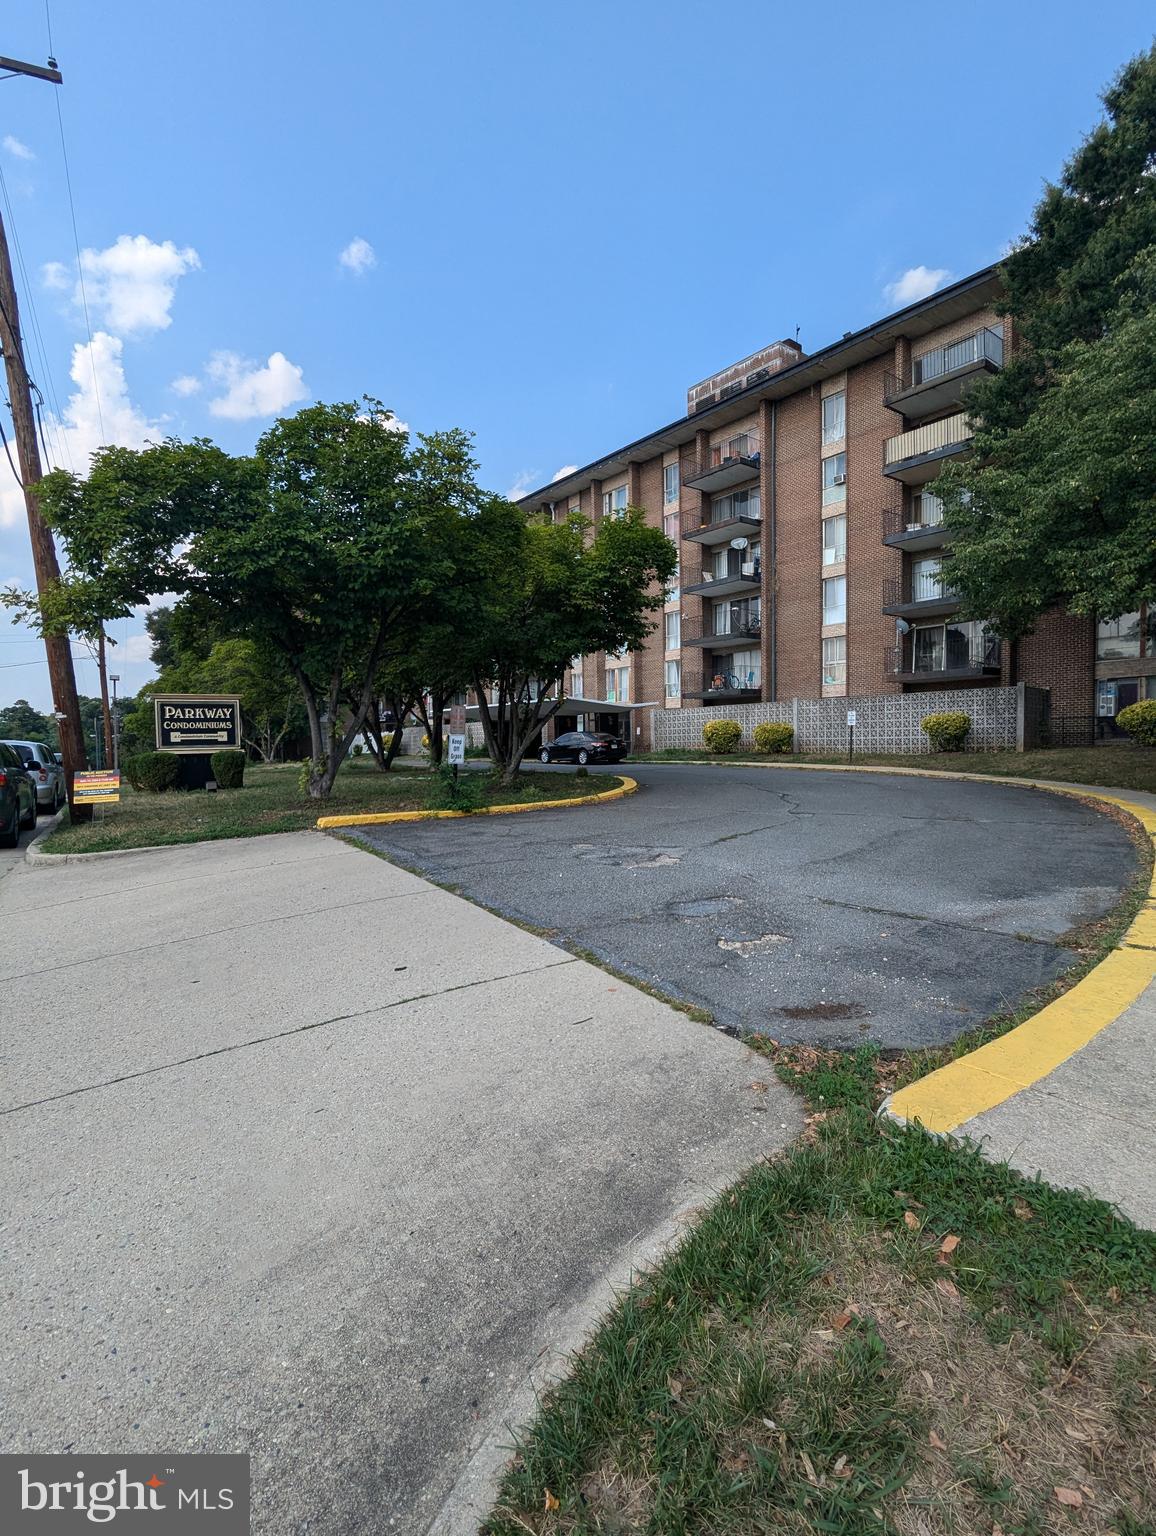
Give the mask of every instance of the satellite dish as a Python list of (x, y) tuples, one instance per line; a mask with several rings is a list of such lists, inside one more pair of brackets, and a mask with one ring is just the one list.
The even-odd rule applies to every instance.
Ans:
[(736, 549), (741, 550), (748, 547), (748, 539), (745, 537), (739, 537), (730, 540), (730, 547)]
[(896, 618), (896, 630), (897, 636), (902, 636), (907, 634), (910, 630), (910, 626), (903, 618)]

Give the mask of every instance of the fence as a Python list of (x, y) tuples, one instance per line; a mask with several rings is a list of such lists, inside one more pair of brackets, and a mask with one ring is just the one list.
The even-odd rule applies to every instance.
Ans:
[(1048, 718), (1048, 691), (1024, 685), (843, 698), (795, 699), (761, 703), (734, 703), (716, 706), (655, 710), (651, 716), (653, 750), (702, 748), (702, 728), (708, 721), (721, 718), (737, 720), (743, 731), (743, 747), (753, 748), (753, 727), (764, 722), (785, 722), (794, 726), (796, 750), (804, 752), (845, 751), (848, 745), (847, 710), (856, 710), (855, 745), (860, 751), (884, 754), (918, 754), (932, 750), (920, 723), (927, 715), (943, 711), (963, 711), (971, 715), (972, 725), (965, 748), (969, 751), (1023, 751), (1043, 744)]

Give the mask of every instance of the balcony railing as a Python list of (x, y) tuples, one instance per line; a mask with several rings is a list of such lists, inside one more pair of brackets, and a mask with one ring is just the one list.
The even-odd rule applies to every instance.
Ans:
[(910, 582), (897, 578), (887, 578), (883, 585), (883, 610), (888, 613), (924, 605), (928, 611), (933, 606), (951, 606), (959, 603), (958, 593), (951, 588), (942, 575), (933, 575), (917, 572), (912, 574)]
[(684, 594), (723, 597), (733, 593), (758, 591), (761, 586), (761, 561), (741, 558), (747, 551), (729, 551), (724, 570), (716, 571), (711, 565), (704, 569), (700, 579), (682, 589)]
[(898, 434), (884, 441), (884, 471), (905, 479), (907, 470), (914, 470), (925, 463), (933, 466), (939, 459), (965, 450), (974, 436), (974, 429), (964, 413), (958, 413)]
[(713, 493), (751, 478), (758, 473), (760, 462), (760, 445), (758, 433), (746, 431), (723, 440), (710, 448), (705, 458), (684, 460), (681, 466), (681, 482), (685, 487)]
[(968, 626), (937, 626), (935, 630), (917, 632), (932, 636), (930, 643), (918, 651), (910, 636), (905, 644), (886, 648), (884, 652), (884, 669), (886, 674), (899, 679), (932, 682), (938, 680), (997, 676), (1000, 671), (1001, 646), (998, 637), (983, 631), (968, 633)]
[(724, 669), (706, 669), (703, 674), (700, 687), (683, 687), (683, 697), (701, 699), (704, 703), (737, 701), (758, 699), (761, 692), (761, 667), (757, 666), (739, 671)]
[(885, 380), (885, 400), (889, 403), (904, 392), (936, 383), (949, 375), (984, 364), (994, 370), (1003, 366), (1004, 346), (1002, 332), (991, 328), (985, 328), (913, 359), (909, 367), (900, 374), (887, 374)]
[(888, 508), (883, 511), (881, 534), (883, 542), (893, 547), (915, 551), (940, 547), (950, 540), (944, 520), (943, 506), (938, 498), (926, 493), (912, 497), (909, 505)]

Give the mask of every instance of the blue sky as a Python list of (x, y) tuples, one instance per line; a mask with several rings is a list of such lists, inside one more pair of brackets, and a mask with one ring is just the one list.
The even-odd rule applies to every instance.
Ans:
[[(1098, 90), (1152, 37), (1151, 4), (918, 4), (831, 0), (824, 6), (590, 0), (570, 6), (500, 0), (406, 3), (155, 4), (51, 0), (51, 17), (94, 347), (76, 299), (76, 261), (52, 86), (25, 80), (0, 81), (0, 161), (43, 348), (29, 362), (53, 409), (49, 445), (77, 469), (101, 437), (138, 442), (165, 432), (208, 435), (238, 452), (297, 400), (378, 396), (412, 427), (472, 429), (484, 482), (499, 492), (536, 484), (680, 414), (687, 385), (775, 338), (796, 334), (810, 351), (886, 312), (930, 283), (987, 265), (1023, 227), (1041, 186), (1096, 118)], [(50, 702), (38, 644), (0, 619), (0, 698)], [(19, 493), (0, 458), (0, 582), (31, 580)], [(0, 36), (0, 53), (42, 62), (48, 51), (44, 0), (11, 0)], [(151, 676), (139, 620), (114, 627), (125, 692)], [(95, 667), (79, 661), (80, 690), (95, 693)]]

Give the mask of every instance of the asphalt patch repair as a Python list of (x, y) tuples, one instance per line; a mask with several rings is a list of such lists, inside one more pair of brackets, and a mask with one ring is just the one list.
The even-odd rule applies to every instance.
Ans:
[[(1110, 911), (1132, 879), (1139, 860), (1126, 824), (1074, 796), (972, 780), (647, 764), (633, 771), (641, 791), (625, 801), (521, 818), (365, 828), (359, 835), (392, 858), (513, 919), (548, 930), (554, 938), (710, 1014), (726, 1028), (836, 1048), (872, 1042), (887, 1050), (941, 1045), (1055, 979), (1077, 959), (1072, 936)], [(655, 829), (675, 837), (658, 845)]]

